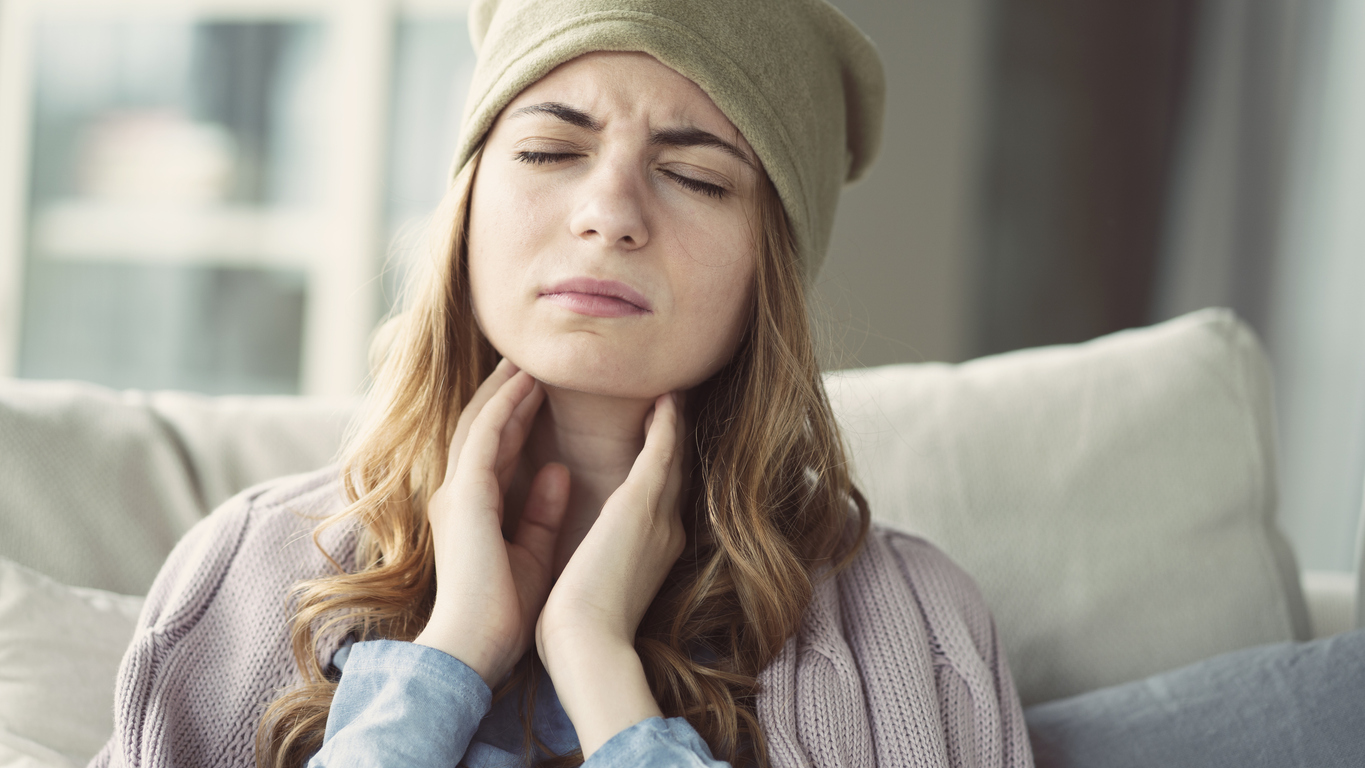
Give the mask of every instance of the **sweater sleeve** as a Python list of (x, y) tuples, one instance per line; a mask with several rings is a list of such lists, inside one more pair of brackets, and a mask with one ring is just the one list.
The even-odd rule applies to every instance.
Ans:
[(114, 730), (109, 741), (90, 763), (90, 768), (167, 765), (171, 764), (164, 738), (174, 725), (163, 698), (168, 661), (174, 656), (177, 640), (193, 630), (225, 574), (233, 551), (237, 548), (249, 514), (249, 502), (242, 498), (233, 499), (191, 528), (174, 548), (153, 583), (145, 601), (133, 637), (121, 663), (115, 690)]
[[(300, 580), (330, 572), (332, 566), (309, 535), (319, 520), (341, 508), (334, 469), (260, 485), (231, 499), (193, 527), (175, 546), (151, 587), (116, 681), (113, 734), (91, 763), (94, 768), (196, 766), (202, 768), (255, 768), (255, 732), (265, 708), (281, 691), (298, 681), (289, 635), (289, 590)], [(339, 526), (320, 542), (331, 552), (343, 555), (354, 543)]]

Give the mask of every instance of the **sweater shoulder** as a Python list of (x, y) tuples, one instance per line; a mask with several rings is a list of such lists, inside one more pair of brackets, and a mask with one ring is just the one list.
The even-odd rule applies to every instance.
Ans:
[(241, 541), (234, 557), (248, 574), (256, 573), (267, 574), (293, 582), (353, 568), (355, 532), (354, 527), (346, 524), (329, 525), (348, 505), (342, 490), (338, 467), (329, 466), (317, 471), (278, 478), (247, 489), (241, 493), (245, 511), (235, 513), (245, 517)]
[[(294, 581), (317, 574), (317, 560), (326, 561), (326, 557), (311, 557), (299, 544), (312, 545), (312, 531), (319, 523), (343, 509), (336, 468), (330, 467), (313, 472), (273, 479), (247, 489), (230, 498), (191, 528), (172, 550), (151, 588), (140, 624), (147, 629), (165, 629), (191, 621), (215, 598), (228, 575), (268, 588), (283, 578), (295, 575)], [(328, 553), (334, 558), (352, 560), (350, 553), (340, 549)]]
[[(884, 526), (873, 526), (855, 560), (838, 577), (837, 622), (830, 601), (812, 603), (812, 611), (826, 614), (824, 625), (838, 628), (838, 638), (824, 637), (824, 645), (846, 644), (859, 689), (865, 695), (870, 751), (880, 752), (876, 764), (899, 763), (895, 756), (918, 752), (929, 756), (929, 763), (956, 766), (1032, 766), (1022, 711), (987, 604), (973, 578), (946, 553), (923, 538)], [(811, 653), (802, 662), (816, 661)]]
[(927, 539), (888, 526), (873, 525), (869, 533), (869, 539), (884, 547), (891, 557), (884, 567), (895, 565), (904, 579), (921, 595), (966, 607), (985, 608), (985, 603), (975, 579), (945, 552)]
[(922, 621), (921, 630), (939, 662), (957, 668), (974, 665), (979, 659), (989, 659), (995, 655), (996, 634), (990, 611), (975, 580), (944, 551), (924, 538), (886, 526), (874, 525), (870, 530), (863, 549), (850, 567), (839, 575), (845, 623), (850, 626), (879, 625), (887, 621), (880, 606), (900, 606), (898, 611), (916, 611)]

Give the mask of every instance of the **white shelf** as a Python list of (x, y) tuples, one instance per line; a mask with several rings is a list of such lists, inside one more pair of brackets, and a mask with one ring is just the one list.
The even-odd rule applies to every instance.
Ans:
[(70, 200), (46, 206), (36, 214), (32, 231), (34, 252), (48, 259), (133, 263), (304, 268), (325, 258), (330, 220), (327, 216), (307, 211), (239, 206), (192, 207), (184, 206), (120, 204), (84, 200)]

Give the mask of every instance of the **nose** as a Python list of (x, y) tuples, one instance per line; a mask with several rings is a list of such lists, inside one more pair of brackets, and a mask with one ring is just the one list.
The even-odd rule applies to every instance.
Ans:
[(625, 162), (605, 161), (594, 168), (579, 191), (582, 196), (569, 221), (573, 236), (607, 247), (632, 251), (644, 247), (650, 238), (643, 202), (645, 180)]

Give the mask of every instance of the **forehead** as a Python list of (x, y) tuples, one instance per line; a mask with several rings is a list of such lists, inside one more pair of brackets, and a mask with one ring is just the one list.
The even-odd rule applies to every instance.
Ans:
[(559, 102), (589, 113), (604, 124), (638, 122), (653, 127), (696, 127), (747, 144), (737, 129), (698, 85), (648, 54), (636, 52), (594, 52), (576, 58), (558, 66), (547, 75), (518, 94), (503, 111), (504, 116), (512, 114), (520, 107), (548, 101)]

